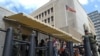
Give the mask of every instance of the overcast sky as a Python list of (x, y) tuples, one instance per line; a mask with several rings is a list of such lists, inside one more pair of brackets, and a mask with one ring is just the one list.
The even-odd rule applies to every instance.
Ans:
[[(35, 10), (49, 1), (50, 0), (0, 0), (0, 6), (4, 7), (17, 12), (21, 12), (29, 14), (30, 13)], [(91, 12), (95, 10), (99, 10), (100, 12), (100, 0), (79, 0), (79, 1), (83, 6), (87, 13)]]

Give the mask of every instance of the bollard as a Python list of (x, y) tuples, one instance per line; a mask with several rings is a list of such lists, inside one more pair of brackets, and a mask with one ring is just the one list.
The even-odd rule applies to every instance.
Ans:
[(84, 37), (84, 44), (85, 52), (85, 56), (92, 56), (91, 51), (90, 43), (88, 35), (87, 35), (85, 36)]
[(36, 48), (35, 39), (35, 34), (32, 34), (30, 39), (30, 43), (29, 52), (29, 56), (36, 56), (36, 51), (35, 46)]
[(46, 51), (49, 51), (49, 55), (48, 53), (49, 56), (53, 56), (53, 46), (52, 41), (50, 41), (48, 42), (49, 46), (48, 44), (48, 50)]
[(46, 45), (45, 56), (48, 56), (48, 46), (47, 47)]
[(7, 29), (5, 40), (3, 52), (3, 55), (1, 56), (12, 56), (11, 53), (12, 53), (13, 43), (13, 31), (12, 27), (11, 27)]
[(68, 43), (67, 41), (67, 45), (69, 50), (70, 56), (74, 56), (73, 46), (73, 42), (69, 41)]
[(36, 48), (38, 45), (38, 31), (36, 31), (35, 42), (36, 40)]
[(48, 53), (49, 56), (53, 56), (53, 41), (52, 43), (51, 39), (49, 35), (48, 47), (48, 50), (46, 51), (49, 51), (49, 55)]

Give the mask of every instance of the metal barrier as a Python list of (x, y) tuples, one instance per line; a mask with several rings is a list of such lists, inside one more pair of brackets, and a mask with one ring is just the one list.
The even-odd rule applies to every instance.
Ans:
[(16, 42), (25, 43), (26, 44), (30, 44), (30, 42), (26, 41), (19, 40), (15, 39), (12, 39)]
[(36, 56), (36, 52), (35, 47), (36, 47), (35, 42), (35, 37), (34, 39), (35, 35), (33, 34), (32, 33), (30, 40), (30, 45), (29, 52), (29, 56)]
[(4, 30), (0, 29), (1, 32), (6, 32), (6, 30)]
[[(53, 56), (53, 45), (52, 41), (49, 41), (47, 45), (48, 46), (42, 47), (36, 47), (36, 44), (35, 35), (36, 37), (35, 33), (32, 33), (30, 38), (30, 42), (16, 39), (13, 38), (15, 33), (14, 32), (12, 27), (11, 27), (6, 30), (8, 31), (5, 30), (1, 30), (0, 28), (0, 31), (7, 33), (6, 34), (4, 46), (3, 52), (2, 56), (12, 56), (13, 46), (14, 45), (19, 45), (28, 44), (29, 46), (29, 52), (28, 56), (36, 56), (36, 49), (41, 50), (45, 50), (45, 56)], [(13, 43), (16, 42), (17, 42), (17, 44)]]
[(68, 40), (67, 45), (69, 49), (68, 52), (69, 50), (69, 55), (72, 56), (74, 56), (74, 51), (73, 46), (73, 42), (69, 41)]
[[(47, 44), (48, 45), (44, 47), (40, 47), (36, 46), (36, 42), (35, 37), (38, 35), (36, 33), (32, 33), (30, 37), (30, 41), (26, 41), (15, 39), (13, 38), (15, 33), (14, 32), (12, 27), (11, 27), (6, 30), (8, 31), (4, 30), (1, 30), (0, 28), (0, 32), (1, 31), (6, 33), (5, 41), (4, 45), (3, 54), (2, 56), (12, 56), (13, 43), (16, 42), (18, 42), (17, 45), (23, 45), (27, 44), (29, 47), (29, 51), (28, 56), (37, 56), (36, 53), (37, 48), (38, 50), (42, 50), (45, 51), (45, 56), (54, 56), (53, 53), (53, 43), (49, 34), (49, 40)], [(85, 46), (84, 44), (85, 52), (85, 56), (91, 56), (91, 52), (89, 40), (87, 36), (84, 36), (84, 42)], [(73, 43), (72, 41), (68, 41), (67, 44), (70, 56), (74, 56)], [(15, 45), (16, 45), (16, 44), (15, 43)]]
[[(11, 27), (7, 29), (5, 41), (4, 46), (3, 55), (1, 56), (11, 56), (13, 45), (13, 29)], [(4, 30), (4, 32), (5, 32), (5, 31)]]
[[(38, 46), (36, 46), (36, 40), (35, 39), (36, 36), (38, 35), (36, 33), (33, 33), (30, 35), (30, 41), (23, 41), (23, 40), (18, 40), (18, 39), (15, 39), (13, 38), (15, 33), (14, 33), (13, 28), (11, 27), (7, 29), (7, 31), (3, 30), (0, 29), (0, 31), (5, 32), (6, 33), (5, 43), (4, 43), (3, 55), (2, 56), (12, 56), (12, 51), (14, 51), (12, 50), (13, 49), (13, 46), (15, 44), (15, 45), (26, 45), (27, 44), (29, 46), (29, 53), (28, 53), (28, 56), (38, 56), (36, 55), (36, 51), (38, 49), (38, 50), (42, 50), (45, 51), (45, 54), (44, 54), (45, 56), (54, 56), (54, 53), (53, 53), (53, 42), (52, 43), (51, 36), (50, 35), (48, 35), (49, 36), (49, 40), (47, 44), (47, 46), (44, 46), (44, 47), (38, 47)], [(70, 54), (70, 56), (74, 56), (74, 52), (73, 52), (74, 50), (73, 50), (73, 42), (72, 41), (69, 41), (67, 42), (68, 50), (69, 50), (69, 54)], [(86, 43), (87, 40), (86, 39), (84, 43), (86, 43), (86, 45), (85, 48), (87, 49), (88, 46), (87, 46), (88, 44)], [(89, 52), (89, 50), (87, 50), (88, 51), (87, 53), (88, 53), (87, 55), (89, 56), (88, 54), (90, 53), (88, 53)], [(18, 42), (18, 43), (16, 43), (16, 44), (14, 42)], [(14, 43), (14, 44), (13, 43)]]
[(88, 36), (84, 36), (84, 46), (85, 52), (85, 56), (92, 56), (91, 51), (90, 43), (89, 38)]

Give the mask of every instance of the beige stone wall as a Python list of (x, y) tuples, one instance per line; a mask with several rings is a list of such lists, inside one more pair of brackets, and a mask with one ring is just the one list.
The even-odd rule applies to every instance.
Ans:
[(86, 12), (82, 6), (79, 2), (78, 0), (74, 0), (75, 7), (76, 13), (76, 21), (77, 27), (77, 31), (83, 35), (84, 35), (84, 29), (83, 25), (85, 24), (88, 29), (89, 32), (94, 34), (95, 36), (95, 31), (93, 22), (91, 20), (88, 16)]
[(71, 36), (73, 36), (77, 39), (82, 41), (82, 34), (79, 33), (76, 29), (69, 27), (69, 33), (73, 35)]
[(89, 32), (95, 35), (96, 35), (96, 33), (95, 29), (94, 24), (90, 18), (88, 16), (89, 26)]
[(69, 26), (65, 27), (59, 28), (64, 31), (65, 31), (73, 36), (77, 39), (81, 40), (82, 42), (82, 34), (79, 33), (75, 28), (71, 27), (67, 27)]
[[(66, 10), (66, 7), (63, 6), (65, 6), (68, 5), (70, 7), (74, 9), (76, 9), (74, 8), (74, 3), (73, 0), (62, 1), (62, 5), (58, 5), (59, 3), (57, 5), (55, 5), (55, 7), (58, 5), (58, 6), (61, 6), (62, 7), (62, 9), (60, 7), (58, 8), (59, 10), (56, 10), (56, 15), (55, 16), (57, 17), (55, 18), (55, 24), (57, 24), (57, 25), (55, 25), (55, 26), (68, 33), (69, 33), (76, 38), (80, 40), (82, 40), (82, 34), (80, 32), (78, 32), (79, 28), (77, 28), (77, 17), (76, 17), (76, 13), (78, 13), (76, 12), (76, 13), (75, 12), (71, 12), (72, 11)], [(61, 3), (61, 1), (59, 1)], [(61, 11), (59, 12), (59, 11)], [(67, 2), (67, 3), (66, 2)], [(58, 12), (59, 12), (59, 13)], [(61, 12), (61, 13), (60, 13)], [(58, 25), (58, 26), (57, 26)], [(83, 26), (82, 27), (83, 27)]]

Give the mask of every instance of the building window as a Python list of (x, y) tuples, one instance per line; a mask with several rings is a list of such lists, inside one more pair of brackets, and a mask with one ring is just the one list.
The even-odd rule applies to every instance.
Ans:
[(38, 19), (38, 16), (34, 17), (37, 19)]
[(38, 15), (36, 18), (38, 19)]
[(50, 23), (50, 18), (48, 18), (48, 23)]
[(51, 12), (53, 12), (53, 6), (51, 9)]
[(48, 14), (50, 14), (50, 10), (48, 8)]
[(52, 26), (54, 26), (53, 24)]
[(41, 18), (41, 14), (39, 14), (39, 18)]
[(47, 13), (45, 10), (45, 13), (44, 11), (46, 17)]
[(52, 15), (51, 17), (51, 21), (54, 21), (54, 17)]
[(44, 22), (47, 23), (47, 19), (45, 19)]
[(44, 13), (42, 13), (42, 18), (44, 15)]

